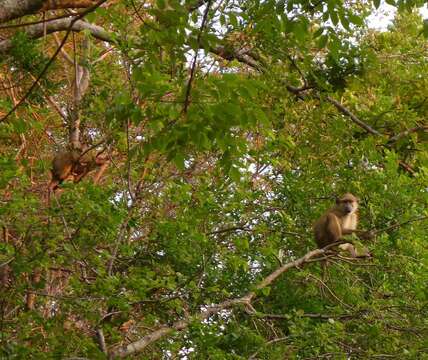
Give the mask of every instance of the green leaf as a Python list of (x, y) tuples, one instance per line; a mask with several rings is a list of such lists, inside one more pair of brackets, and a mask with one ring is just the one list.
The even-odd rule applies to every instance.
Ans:
[(317, 43), (318, 48), (322, 49), (325, 48), (329, 39), (329, 36), (327, 35), (321, 35), (318, 40)]
[(423, 34), (425, 38), (428, 38), (428, 19), (424, 19), (423, 26)]
[(234, 166), (231, 166), (229, 170), (229, 175), (231, 179), (235, 182), (240, 182), (241, 178), (241, 174), (238, 168)]
[(348, 16), (349, 21), (358, 26), (360, 26), (364, 25), (364, 21), (362, 17), (360, 16), (354, 15), (356, 14), (349, 13)]
[(333, 10), (329, 12), (330, 18), (333, 24), (336, 25), (338, 24), (339, 20), (337, 13), (335, 10)]
[(299, 41), (304, 41), (308, 34), (307, 22), (302, 19), (297, 20), (299, 21), (295, 21), (292, 23), (292, 27), (291, 29), (293, 33)]
[(238, 22), (237, 17), (235, 14), (236, 13), (231, 12), (229, 14), (228, 12), (229, 24), (231, 25), (235, 28), (239, 27), (238, 26)]
[(268, 296), (270, 294), (271, 290), (272, 289), (268, 286), (266, 287), (265, 287), (261, 289), (261, 293), (265, 296)]
[(319, 28), (314, 32), (313, 37), (316, 38), (322, 35), (324, 31), (324, 29), (325, 28), (321, 27)]
[(350, 26), (350, 22), (349, 20), (346, 16), (343, 11), (339, 11), (339, 15), (340, 21), (342, 25), (345, 29), (349, 31), (351, 30), (349, 24)]
[(179, 170), (184, 170), (184, 164), (185, 158), (183, 153), (179, 152), (178, 152), (174, 155), (173, 160), (174, 164), (176, 165)]

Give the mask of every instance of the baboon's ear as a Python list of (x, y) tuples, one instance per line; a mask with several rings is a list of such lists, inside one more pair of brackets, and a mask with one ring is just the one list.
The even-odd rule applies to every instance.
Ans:
[(338, 204), (340, 203), (340, 198), (339, 197), (335, 197), (335, 201), (337, 205)]

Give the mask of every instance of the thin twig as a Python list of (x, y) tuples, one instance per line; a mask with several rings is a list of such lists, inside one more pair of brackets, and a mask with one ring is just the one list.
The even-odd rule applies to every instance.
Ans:
[(247, 231), (251, 231), (243, 224), (244, 225), (239, 225), (225, 228), (209, 232), (206, 233), (206, 235), (214, 235), (223, 233), (228, 232), (230, 232), (238, 230)]
[[(276, 338), (267, 342), (263, 345), (264, 347), (271, 344), (287, 340), (289, 338), (287, 335), (286, 337)], [(259, 349), (248, 358), (248, 360), (252, 360), (256, 359), (257, 354), (263, 349)]]
[(190, 94), (193, 80), (196, 68), (196, 66), (201, 39), (208, 17), (208, 15), (212, 0), (208, 0), (207, 3), (203, 18), (199, 31), (197, 38), (197, 41), (198, 49), (195, 50), (195, 55), (192, 62), (189, 80), (188, 81), (182, 113), (186, 114), (190, 103)]
[(405, 221), (405, 222), (394, 224), (388, 227), (381, 229), (377, 230), (373, 230), (372, 233), (375, 235), (382, 232), (387, 232), (387, 231), (395, 229), (407, 224), (420, 221), (428, 220), (428, 216), (422, 216), (420, 217), (419, 217)]
[(311, 274), (308, 274), (308, 276), (314, 279), (320, 283), (324, 288), (326, 288), (333, 298), (337, 300), (341, 305), (349, 309), (352, 308), (349, 304), (344, 303), (330, 288), (324, 281)]

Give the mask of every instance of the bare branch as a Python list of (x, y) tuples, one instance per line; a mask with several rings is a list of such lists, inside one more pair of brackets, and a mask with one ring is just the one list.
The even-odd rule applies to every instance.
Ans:
[(414, 218), (401, 223), (397, 223), (382, 229), (376, 230), (372, 230), (372, 233), (375, 235), (382, 232), (385, 232), (399, 228), (410, 223), (415, 222), (423, 221), (428, 220), (428, 216), (419, 216), (421, 217)]
[(422, 126), (417, 126), (399, 133), (392, 137), (388, 140), (388, 146), (391, 146), (398, 141), (404, 137), (405, 137), (412, 133), (417, 132), (428, 132), (428, 126), (426, 125), (420, 125)]
[[(279, 342), (284, 341), (285, 341), (289, 338), (287, 335), (286, 337), (276, 338), (271, 340), (267, 342), (266, 343), (264, 346)], [(257, 354), (263, 349), (259, 349), (248, 358), (248, 360), (253, 360), (257, 358)]]
[(88, 8), (95, 5), (97, 0), (45, 0), (43, 7), (42, 6), (41, 11), (54, 10), (58, 9), (79, 8)]
[[(264, 70), (258, 61), (253, 58), (248, 51), (246, 52), (240, 51), (232, 48), (230, 49), (224, 46), (219, 46), (210, 49), (211, 52), (227, 60), (231, 60), (235, 59), (261, 72), (265, 71)], [(347, 108), (338, 101), (328, 96), (325, 98), (336, 107), (340, 112), (348, 117), (356, 124), (364, 129), (369, 133), (374, 135), (381, 136), (381, 133), (380, 133), (361, 120)], [(312, 86), (304, 85), (303, 87), (299, 88), (290, 85), (286, 85), (287, 90), (292, 93), (299, 97), (300, 99), (304, 100), (304, 95), (301, 93), (312, 88)], [(315, 95), (316, 98), (320, 99), (320, 95)]]
[(309, 252), (301, 258), (283, 265), (276, 270), (260, 282), (255, 288), (256, 290), (248, 293), (242, 297), (238, 298), (230, 299), (224, 301), (219, 304), (211, 306), (207, 306), (201, 313), (193, 316), (187, 316), (183, 319), (176, 322), (170, 326), (164, 326), (136, 341), (112, 351), (109, 358), (121, 357), (122, 358), (141, 351), (151, 344), (175, 331), (180, 331), (188, 327), (192, 321), (202, 321), (218, 313), (222, 310), (231, 308), (240, 305), (249, 306), (253, 298), (257, 296), (256, 291), (267, 287), (271, 284), (281, 275), (288, 270), (294, 268), (299, 268), (310, 260), (322, 255), (324, 255), (326, 250), (338, 244), (339, 243), (334, 243), (323, 249), (317, 249)]
[(241, 224), (243, 225), (239, 225), (239, 224), (235, 226), (227, 227), (209, 232), (206, 233), (206, 235), (212, 235), (221, 234), (227, 232), (232, 232), (238, 230), (246, 231), (250, 231), (245, 225), (247, 224), (245, 223)]
[(85, 37), (83, 41), (82, 48), (82, 53), (81, 58), (78, 65), (79, 71), (79, 76), (77, 80), (78, 88), (78, 101), (80, 102), (85, 94), (87, 90), (89, 85), (90, 75), (88, 67), (89, 49), (90, 45), (88, 37)]
[(243, 49), (235, 49), (226, 47), (226, 46), (221, 45), (210, 49), (211, 52), (227, 60), (233, 60), (235, 59), (242, 63), (247, 65), (257, 70), (261, 71), (263, 70), (260, 65), (253, 57), (249, 55), (250, 49), (245, 49), (246, 51), (241, 50)]
[(190, 12), (191, 12), (197, 9), (206, 3), (207, 3), (207, 0), (198, 0), (193, 4), (189, 4), (187, 7)]
[(95, 0), (22, 0), (18, 1), (14, 0), (0, 0), (0, 23), (1, 23), (35, 13), (41, 11), (72, 8), (88, 8), (96, 4)]
[[(61, 31), (67, 31), (71, 27), (70, 31), (81, 32), (79, 31), (88, 30), (92, 36), (100, 40), (108, 42), (114, 42), (110, 34), (101, 27), (81, 20), (75, 20), (78, 18), (74, 17), (74, 18), (59, 19), (50, 21), (45, 23), (37, 24), (28, 26), (25, 30), (26, 33), (29, 38), (34, 39), (40, 38), (44, 36), (44, 32), (46, 29), (46, 34), (49, 34)], [(13, 46), (11, 39), (6, 39), (0, 42), (0, 53), (7, 53)]]
[(0, 23), (1, 23), (24, 16), (25, 15), (33, 13), (38, 11), (43, 7), (44, 0), (23, 0), (19, 1), (13, 0), (0, 0)]
[[(46, 89), (40, 84), (39, 85), (40, 89), (41, 89), (44, 96), (46, 100), (55, 111), (60, 115), (62, 119), (66, 121), (67, 120), (67, 116), (65, 112), (64, 112), (56, 101), (51, 97)], [(37, 79), (31, 74), (30, 75), (34, 82)]]
[(353, 122), (373, 135), (381, 136), (382, 134), (368, 125), (362, 121), (354, 114), (347, 108), (338, 101), (328, 96), (325, 98), (332, 104), (343, 114), (349, 117)]
[[(73, 60), (70, 56), (65, 50), (64, 48), (61, 48), (61, 54), (66, 61), (71, 65), (75, 64), (74, 63)], [(55, 33), (53, 33), (53, 36), (58, 47), (60, 46), (61, 42), (59, 39), (57, 34)]]

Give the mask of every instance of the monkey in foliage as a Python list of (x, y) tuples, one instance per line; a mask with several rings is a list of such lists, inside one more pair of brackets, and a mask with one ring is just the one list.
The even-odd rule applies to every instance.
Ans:
[[(336, 204), (322, 215), (316, 222), (313, 228), (316, 242), (319, 248), (322, 248), (326, 246), (342, 240), (344, 235), (348, 235), (353, 233), (360, 234), (361, 237), (366, 239), (372, 237), (370, 233), (365, 231), (357, 230), (358, 220), (358, 198), (351, 193), (347, 193), (336, 200)], [(352, 257), (367, 257), (371, 256), (367, 249), (363, 249), (362, 251), (356, 251), (355, 247), (350, 243), (340, 244), (339, 248), (349, 252)]]
[(52, 177), (51, 181), (49, 185), (49, 190), (53, 191), (57, 189), (60, 184), (65, 180), (71, 177), (76, 166), (79, 160), (80, 155), (80, 151), (76, 149), (71, 150), (66, 150), (58, 152), (54, 157), (52, 161), (52, 166), (51, 173)]
[(96, 177), (95, 182), (97, 181), (105, 170), (108, 162), (108, 160), (97, 155), (90, 154), (86, 149), (82, 150), (78, 149), (73, 149), (69, 150), (64, 150), (57, 153), (52, 160), (52, 167), (51, 171), (52, 177), (49, 186), (49, 191), (55, 191), (62, 182), (68, 179), (73, 179), (74, 183), (78, 182), (91, 171), (100, 166), (101, 166), (100, 170)]

